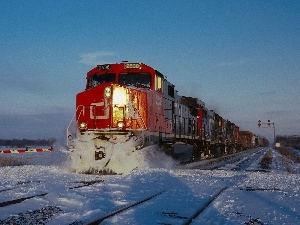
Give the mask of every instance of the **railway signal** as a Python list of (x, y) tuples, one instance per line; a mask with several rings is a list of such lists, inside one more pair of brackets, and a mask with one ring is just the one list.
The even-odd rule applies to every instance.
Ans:
[(260, 120), (258, 120), (258, 128), (273, 128), (274, 134), (274, 145), (275, 143), (275, 123), (272, 123), (270, 119), (268, 119), (267, 122), (263, 122)]

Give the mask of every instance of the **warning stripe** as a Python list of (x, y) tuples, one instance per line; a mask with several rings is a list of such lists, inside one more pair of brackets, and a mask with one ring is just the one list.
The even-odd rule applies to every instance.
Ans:
[(0, 150), (0, 154), (9, 153), (27, 153), (42, 152), (51, 152), (52, 150), (52, 148), (35, 148), (33, 149), (16, 149), (4, 150)]

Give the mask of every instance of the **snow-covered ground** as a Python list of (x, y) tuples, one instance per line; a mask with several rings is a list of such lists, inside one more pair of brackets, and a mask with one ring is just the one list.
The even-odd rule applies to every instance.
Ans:
[[(193, 220), (192, 224), (300, 224), (300, 166), (296, 163), (288, 165), (294, 169), (287, 173), (286, 162), (276, 150), (271, 150), (273, 159), (268, 169), (262, 170), (259, 163), (267, 149), (261, 151), (260, 155), (252, 153), (255, 158), (246, 169), (234, 170), (235, 166), (224, 165), (218, 169), (209, 170), (203, 166), (206, 161), (191, 165), (179, 166), (168, 157), (149, 148), (147, 156), (152, 163), (148, 163), (144, 168), (125, 175), (93, 175), (77, 174), (70, 171), (67, 161), (67, 154), (63, 147), (55, 146), (53, 153), (0, 154), (1, 161), (11, 157), (20, 161), (26, 161), (25, 165), (0, 167), (0, 224), (84, 224), (110, 212), (155, 194), (160, 194), (143, 203), (104, 220), (101, 224), (182, 224), (218, 192), (220, 193), (197, 218)], [(12, 200), (25, 198), (22, 202), (9, 205)], [(236, 165), (244, 159), (237, 161), (232, 161), (231, 165)]]

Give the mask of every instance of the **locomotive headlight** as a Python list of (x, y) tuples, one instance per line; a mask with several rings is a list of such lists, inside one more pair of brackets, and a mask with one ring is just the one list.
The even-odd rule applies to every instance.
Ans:
[(113, 92), (113, 105), (118, 107), (122, 107), (126, 105), (126, 96), (127, 98), (126, 88), (120, 87), (116, 87)]
[(105, 97), (107, 98), (111, 97), (111, 87), (105, 87), (104, 92)]
[(87, 124), (84, 122), (83, 122), (79, 124), (79, 130), (83, 131), (87, 129)]

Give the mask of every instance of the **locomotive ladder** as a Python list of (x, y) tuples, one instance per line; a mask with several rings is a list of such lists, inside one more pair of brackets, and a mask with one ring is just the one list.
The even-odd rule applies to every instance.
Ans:
[[(147, 129), (145, 122), (140, 114), (139, 110), (138, 109), (134, 107), (134, 111), (138, 114), (138, 118), (136, 119), (137, 121), (138, 126), (143, 129)], [(143, 126), (140, 126), (140, 122), (138, 121), (141, 121), (142, 125)]]

